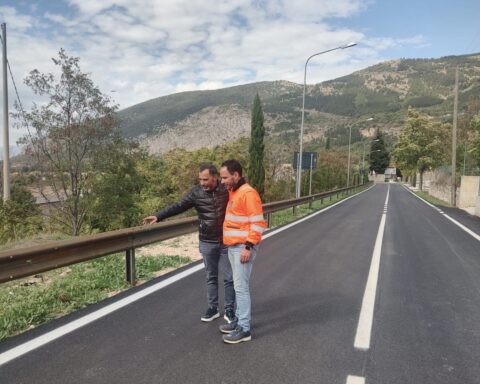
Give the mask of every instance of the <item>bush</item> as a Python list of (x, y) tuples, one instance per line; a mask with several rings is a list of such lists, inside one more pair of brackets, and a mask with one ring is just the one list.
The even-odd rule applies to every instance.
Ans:
[(6, 201), (0, 200), (0, 243), (3, 244), (9, 241), (13, 241), (31, 236), (37, 234), (42, 231), (43, 222), (39, 207), (35, 204), (35, 199), (29, 191), (24, 187), (17, 184), (11, 188), (11, 199)]

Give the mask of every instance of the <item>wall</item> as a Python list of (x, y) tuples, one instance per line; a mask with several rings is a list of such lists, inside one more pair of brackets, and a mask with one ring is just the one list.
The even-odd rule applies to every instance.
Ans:
[(459, 198), (457, 203), (458, 207), (466, 210), (470, 213), (474, 214), (476, 210), (477, 201), (479, 196), (480, 186), (480, 176), (461, 176), (461, 184)]

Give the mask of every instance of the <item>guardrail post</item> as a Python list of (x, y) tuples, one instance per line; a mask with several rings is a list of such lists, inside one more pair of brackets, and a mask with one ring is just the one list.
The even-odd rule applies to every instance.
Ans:
[(270, 212), (268, 213), (267, 214), (267, 227), (270, 228), (272, 224), (272, 213)]
[(295, 218), (296, 214), (296, 206), (293, 206), (293, 215)]
[(312, 209), (312, 206), (313, 198), (310, 198), (309, 203), (309, 209)]
[(126, 250), (126, 278), (128, 282), (132, 285), (135, 285), (136, 281), (135, 257), (135, 249), (131, 248), (133, 249), (130, 249)]

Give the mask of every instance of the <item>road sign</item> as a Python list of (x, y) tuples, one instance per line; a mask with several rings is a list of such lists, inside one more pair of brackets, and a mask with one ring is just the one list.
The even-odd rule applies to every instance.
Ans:
[[(317, 159), (318, 153), (316, 152), (303, 152), (302, 161), (302, 169), (304, 170), (308, 170), (311, 168), (316, 168), (317, 164)], [(298, 164), (297, 164), (299, 157), (299, 152), (295, 152), (294, 154), (293, 165), (293, 169), (297, 169)]]

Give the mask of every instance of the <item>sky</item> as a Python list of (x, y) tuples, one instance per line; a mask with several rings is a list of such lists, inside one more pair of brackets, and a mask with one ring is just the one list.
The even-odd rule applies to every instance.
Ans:
[[(68, 55), (80, 58), (81, 69), (89, 74), (97, 86), (119, 105), (120, 109), (161, 96), (184, 91), (215, 89), (261, 81), (286, 80), (302, 84), (306, 59), (313, 54), (355, 41), (357, 46), (316, 56), (308, 63), (307, 84), (313, 84), (342, 76), (386, 60), (402, 58), (434, 58), (480, 52), (480, 0), (404, 0), (400, 1), (382, 0), (156, 0), (0, 0), (0, 22), (7, 24), (7, 56), (24, 108), (30, 109), (33, 102), (42, 103), (24, 84), (23, 80), (33, 68), (45, 73), (56, 71), (51, 58), (57, 57), (60, 48), (64, 48)], [(10, 146), (24, 133), (14, 127), (10, 118)], [(17, 97), (9, 75), (9, 105)]]

